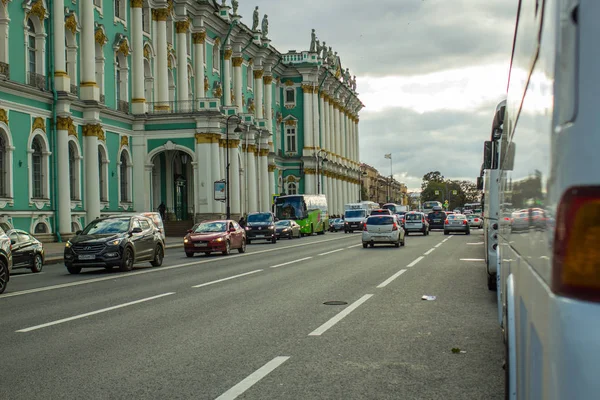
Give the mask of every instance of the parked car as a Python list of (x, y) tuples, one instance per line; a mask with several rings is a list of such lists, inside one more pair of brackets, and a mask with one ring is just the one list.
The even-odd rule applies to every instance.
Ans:
[(187, 257), (191, 257), (196, 253), (204, 253), (206, 256), (213, 252), (220, 252), (224, 255), (229, 255), (232, 250), (237, 249), (239, 253), (245, 253), (247, 240), (245, 230), (236, 222), (232, 220), (216, 220), (214, 221), (208, 221), (195, 225), (194, 230), (189, 230), (187, 235), (184, 238), (184, 250)]
[(246, 232), (247, 244), (250, 244), (252, 240), (256, 239), (261, 240), (271, 241), (272, 243), (276, 243), (275, 221), (274, 215), (269, 212), (257, 212), (248, 214), (245, 228)]
[(12, 247), (13, 269), (22, 268), (27, 268), (36, 273), (41, 272), (44, 264), (44, 249), (42, 243), (28, 233), (24, 231), (16, 229), (12, 229), (6, 232), (10, 239)]
[(481, 216), (477, 214), (470, 214), (466, 216), (470, 227), (479, 228), (479, 229), (483, 228), (483, 220)]
[(340, 231), (344, 229), (344, 225), (345, 223), (343, 219), (339, 218), (335, 218), (330, 221), (329, 231), (331, 232), (335, 232)]
[(452, 214), (448, 215), (444, 225), (444, 234), (447, 235), (451, 232), (463, 232), (467, 235), (471, 234), (470, 233), (470, 229), (468, 221), (466, 216), (462, 214)]
[(446, 213), (440, 209), (441, 210), (436, 210), (436, 207), (434, 207), (433, 211), (429, 213), (427, 217), (430, 227), (430, 229), (443, 229), (444, 227), (445, 221), (447, 217)]
[(103, 267), (109, 270), (117, 266), (123, 271), (130, 271), (134, 264), (145, 261), (149, 261), (153, 267), (162, 265), (164, 254), (164, 242), (158, 230), (151, 220), (138, 214), (134, 216), (115, 216), (96, 219), (86, 226), (84, 230), (78, 233), (66, 243), (64, 254), (65, 265), (70, 274), (79, 274), (82, 268)]
[(405, 245), (405, 232), (398, 222), (397, 217), (390, 215), (382, 215), (380, 216), (371, 216), (367, 218), (362, 234), (362, 242), (363, 248), (367, 248), (370, 244), (371, 248), (377, 243), (393, 244), (397, 247)]
[(0, 294), (4, 292), (7, 286), (10, 279), (10, 274), (12, 267), (12, 260), (11, 243), (10, 239), (3, 230), (4, 229), (0, 228)]
[(163, 242), (166, 242), (166, 237), (164, 225), (163, 221), (160, 215), (160, 213), (156, 212), (144, 212), (139, 215), (141, 215), (151, 219), (159, 231), (160, 234), (163, 240)]
[(405, 233), (407, 236), (411, 232), (420, 232), (425, 236), (429, 234), (429, 223), (426, 218), (424, 213), (420, 212), (409, 212), (404, 216), (405, 220), (404, 225)]
[(292, 220), (281, 220), (276, 222), (275, 221), (275, 225), (276, 235), (277, 239), (286, 238), (290, 239), (295, 238), (301, 238), (301, 229), (299, 224)]

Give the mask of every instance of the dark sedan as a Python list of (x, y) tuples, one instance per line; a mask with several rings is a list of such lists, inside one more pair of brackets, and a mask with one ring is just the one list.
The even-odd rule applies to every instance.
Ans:
[(469, 236), (470, 232), (470, 229), (468, 221), (465, 215), (459, 214), (450, 214), (445, 221), (444, 226), (444, 234), (447, 235), (451, 232), (462, 232)]
[(16, 229), (11, 229), (6, 232), (11, 241), (13, 262), (13, 269), (22, 268), (27, 268), (36, 273), (41, 272), (44, 264), (44, 249), (42, 243), (28, 233), (24, 231)]
[(280, 220), (275, 223), (275, 227), (277, 239), (286, 238), (290, 239), (295, 238), (301, 238), (301, 230), (300, 226), (295, 221), (291, 220)]

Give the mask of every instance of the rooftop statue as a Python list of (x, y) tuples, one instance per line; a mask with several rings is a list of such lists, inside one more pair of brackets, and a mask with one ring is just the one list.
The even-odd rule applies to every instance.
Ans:
[(265, 14), (262, 21), (262, 37), (265, 38), (267, 37), (268, 33), (268, 15)]
[(239, 6), (239, 2), (236, 0), (232, 0), (233, 15), (237, 16), (237, 11)]
[(311, 38), (310, 48), (309, 52), (311, 53), (315, 53), (317, 50), (317, 45), (315, 29), (312, 29)]
[(253, 15), (253, 20), (252, 31), (257, 31), (259, 23), (259, 8), (260, 7), (256, 6)]
[(324, 61), (325, 60), (327, 56), (327, 54), (326, 50), (327, 50), (326, 42), (324, 41), (322, 46), (318, 47), (319, 48), (317, 50), (318, 54), (322, 54), (321, 57)]
[(355, 91), (356, 91), (356, 76), (355, 74), (352, 80), (352, 90)]

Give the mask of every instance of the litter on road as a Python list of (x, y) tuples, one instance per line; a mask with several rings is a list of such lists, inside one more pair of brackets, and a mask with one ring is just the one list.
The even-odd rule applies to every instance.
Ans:
[(423, 295), (421, 299), (424, 300), (431, 301), (436, 300), (436, 296), (428, 295)]

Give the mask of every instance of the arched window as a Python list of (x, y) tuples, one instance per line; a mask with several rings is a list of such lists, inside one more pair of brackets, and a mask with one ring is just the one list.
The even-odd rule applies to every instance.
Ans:
[(122, 100), (121, 89), (121, 68), (122, 68), (119, 55), (116, 58), (116, 65), (115, 80), (116, 96), (117, 102), (121, 101)]
[(115, 82), (116, 104), (116, 109), (122, 112), (127, 113), (129, 112), (128, 91), (128, 66), (127, 57), (120, 51), (115, 54)]
[(213, 45), (212, 52), (212, 58), (213, 58), (212, 62), (213, 66), (213, 70), (217, 72), (218, 74), (220, 71), (220, 51), (219, 46), (220, 48), (220, 43), (219, 41), (215, 41)]
[(286, 146), (285, 151), (291, 153), (296, 153), (297, 151), (297, 143), (296, 128), (294, 127), (288, 126), (286, 130)]
[(193, 79), (194, 77), (192, 65), (188, 64), (188, 99), (190, 103), (193, 101), (194, 97), (194, 90)]
[(69, 75), (71, 83), (71, 87), (70, 89), (71, 93), (77, 95), (77, 82), (79, 82), (77, 71), (78, 71), (77, 63), (78, 53), (78, 47), (76, 37), (76, 31), (75, 33), (68, 29), (65, 29), (65, 41), (66, 63), (67, 74)]
[(120, 195), (120, 202), (126, 203), (131, 202), (131, 193), (130, 170), (130, 165), (129, 161), (128, 152), (124, 150), (121, 154), (119, 161), (119, 165)]
[(154, 94), (154, 82), (151, 65), (151, 60), (144, 59), (144, 91), (146, 102), (151, 103), (153, 102)]
[(288, 182), (287, 187), (287, 195), (293, 195), (297, 194), (297, 184), (294, 182)]
[(34, 231), (35, 234), (41, 234), (48, 233), (47, 225), (46, 224), (42, 222), (38, 222), (35, 226)]
[(9, 35), (9, 25), (8, 6), (8, 2), (0, 2), (0, 69), (0, 76), (1, 76), (7, 79), (9, 78), (9, 74), (8, 65), (9, 61), (8, 57), (9, 51), (9, 43), (8, 39)]
[(36, 34), (35, 27), (30, 17), (27, 22), (27, 40), (28, 62), (28, 71), (30, 74), (37, 73), (37, 61), (36, 46)]
[(69, 172), (70, 192), (70, 196), (71, 200), (80, 200), (80, 162), (79, 157), (78, 150), (74, 142), (70, 140), (69, 145)]
[(98, 150), (98, 165), (99, 163), (98, 169), (99, 173), (100, 193), (100, 198), (101, 202), (108, 202), (108, 160), (105, 152), (103, 147), (99, 145)]
[(248, 64), (247, 69), (247, 87), (249, 90), (253, 90), (253, 69), (251, 64)]
[(96, 42), (95, 45), (95, 75), (96, 83), (100, 89), (100, 102), (104, 104), (105, 102), (105, 75), (104, 71), (105, 65), (105, 59), (102, 46)]
[(126, 18), (126, 1), (124, 0), (114, 0), (114, 13), (115, 17), (125, 21)]
[(38, 136), (32, 141), (32, 197), (36, 199), (44, 198), (44, 170), (43, 165), (44, 159), (43, 150), (43, 146)]
[(6, 140), (4, 137), (3, 132), (0, 132), (0, 197), (8, 197), (8, 175), (7, 165), (8, 153), (8, 148)]

